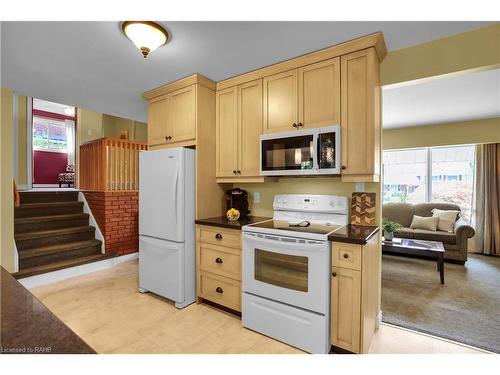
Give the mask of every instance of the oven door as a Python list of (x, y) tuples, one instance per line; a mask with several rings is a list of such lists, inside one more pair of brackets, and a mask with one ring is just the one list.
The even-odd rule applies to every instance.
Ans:
[(329, 290), (330, 254), (328, 241), (320, 241), (246, 232), (243, 236), (243, 291), (252, 294), (327, 315), (329, 307)]
[(316, 150), (318, 129), (307, 130), (307, 129), (298, 131), (274, 134), (264, 135), (260, 136), (261, 175), (266, 176), (295, 175), (305, 175), (318, 174), (318, 165), (316, 157)]

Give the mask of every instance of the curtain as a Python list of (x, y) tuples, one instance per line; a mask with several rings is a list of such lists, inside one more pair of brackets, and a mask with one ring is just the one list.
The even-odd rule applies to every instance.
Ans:
[(471, 244), (472, 251), (490, 255), (500, 255), (500, 143), (494, 143), (492, 144), (486, 144), (476, 145), (476, 161), (475, 184), (473, 204), (472, 224), (476, 232)]
[(67, 147), (67, 164), (70, 165), (75, 165), (75, 126), (74, 121), (70, 120), (65, 120), (66, 131)]

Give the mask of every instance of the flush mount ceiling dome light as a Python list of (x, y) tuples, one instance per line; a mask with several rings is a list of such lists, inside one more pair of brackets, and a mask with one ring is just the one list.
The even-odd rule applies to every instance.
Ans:
[(124, 33), (142, 53), (145, 58), (152, 52), (168, 42), (169, 36), (168, 32), (161, 26), (155, 22), (147, 21), (125, 21), (122, 25), (122, 29)]

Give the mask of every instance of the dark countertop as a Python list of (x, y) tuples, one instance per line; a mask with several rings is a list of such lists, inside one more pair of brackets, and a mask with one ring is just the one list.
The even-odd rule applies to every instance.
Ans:
[(34, 296), (16, 280), (3, 268), (1, 268), (1, 302), (0, 319), (1, 323), (0, 332), (0, 353), (5, 354), (31, 353), (36, 354), (46, 353), (59, 354), (93, 354), (97, 353), (50, 311)]
[(236, 229), (241, 230), (242, 226), (259, 222), (272, 219), (268, 217), (249, 216), (245, 218), (240, 218), (238, 221), (232, 222), (229, 221), (226, 216), (218, 216), (220, 217), (215, 217), (203, 219), (196, 220), (195, 222), (196, 224), (220, 227), (232, 229)]
[(345, 226), (333, 233), (328, 236), (329, 240), (339, 242), (351, 243), (365, 245), (371, 238), (375, 234), (379, 231), (379, 227), (375, 226), (371, 226), (357, 225), (350, 224)]

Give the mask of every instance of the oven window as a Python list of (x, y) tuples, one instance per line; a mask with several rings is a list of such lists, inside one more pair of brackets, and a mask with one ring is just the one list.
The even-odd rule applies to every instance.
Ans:
[(255, 249), (254, 264), (254, 276), (256, 280), (269, 284), (293, 290), (304, 292), (308, 292), (308, 258), (304, 256), (297, 256), (275, 253), (259, 249)]
[(319, 134), (318, 139), (318, 160), (319, 168), (324, 169), (330, 169), (335, 168), (335, 139), (336, 133), (332, 132), (328, 133)]
[(313, 135), (303, 135), (305, 136), (300, 136), (276, 139), (262, 140), (262, 171), (285, 170), (290, 170), (313, 169)]

